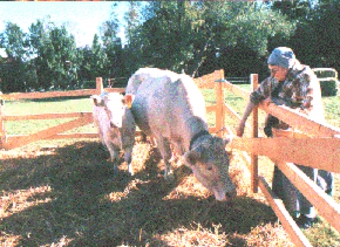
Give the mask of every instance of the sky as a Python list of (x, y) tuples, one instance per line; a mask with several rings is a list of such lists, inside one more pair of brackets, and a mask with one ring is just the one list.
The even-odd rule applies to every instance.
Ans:
[[(112, 9), (111, 7), (114, 2), (34, 2), (8, 2), (0, 1), (0, 34), (4, 31), (6, 22), (16, 23), (24, 32), (28, 32), (28, 29), (31, 24), (36, 22), (37, 19), (42, 19), (49, 15), (51, 17), (50, 20), (59, 26), (67, 22), (67, 30), (74, 35), (78, 46), (91, 45), (95, 33), (99, 34), (99, 28), (104, 21), (109, 20)], [(127, 2), (118, 2), (118, 17), (121, 22), (123, 22), (123, 15), (127, 8)], [(119, 35), (121, 38), (124, 43), (124, 30), (122, 27)]]

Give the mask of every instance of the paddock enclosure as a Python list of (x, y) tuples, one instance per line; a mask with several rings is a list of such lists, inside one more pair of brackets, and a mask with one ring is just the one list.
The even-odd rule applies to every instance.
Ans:
[[(282, 202), (273, 193), (265, 178), (259, 175), (259, 161), (258, 156), (265, 156), (272, 160), (280, 169), (316, 208), (320, 214), (336, 231), (340, 232), (340, 206), (332, 198), (327, 195), (298, 169), (293, 163), (304, 165), (340, 174), (340, 128), (314, 121), (287, 108), (281, 106), (260, 104), (258, 108), (276, 117), (292, 126), (292, 131), (277, 131), (274, 138), (264, 138), (259, 135), (259, 112), (257, 108), (253, 111), (251, 124), (246, 125), (249, 130), (243, 138), (234, 137), (228, 147), (239, 154), (249, 169), (251, 176), (251, 189), (255, 194), (260, 189), (292, 240), (296, 246), (312, 246), (308, 240), (285, 209)], [(97, 133), (65, 133), (69, 130), (93, 123), (92, 112), (56, 113), (52, 113), (29, 115), (5, 115), (4, 111), (7, 101), (42, 99), (65, 97), (83, 97), (101, 93), (104, 89), (102, 78), (96, 78), (96, 89), (77, 90), (65, 92), (41, 92), (0, 94), (0, 149), (9, 150), (40, 140), (70, 138), (98, 138)], [(225, 80), (223, 70), (218, 70), (210, 74), (194, 79), (199, 88), (215, 90), (216, 103), (207, 106), (207, 112), (215, 114), (215, 125), (208, 128), (210, 132), (221, 137), (234, 135), (235, 131), (226, 124), (226, 119), (231, 118), (237, 121), (241, 120), (239, 114), (229, 105), (225, 105), (225, 90), (230, 91), (233, 95), (248, 100), (249, 92)], [(63, 118), (71, 120), (44, 130), (28, 135), (13, 136), (6, 134), (6, 122), (48, 119), (61, 119)], [(252, 74), (249, 79), (254, 89), (258, 86), (258, 75)], [(109, 92), (124, 92), (124, 89), (116, 88), (104, 88)]]

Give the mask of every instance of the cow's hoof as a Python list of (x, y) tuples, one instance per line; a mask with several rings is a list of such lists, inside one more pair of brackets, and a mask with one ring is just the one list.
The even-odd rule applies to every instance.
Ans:
[(129, 164), (128, 171), (131, 177), (133, 177), (135, 174), (131, 166)]
[(175, 180), (175, 173), (174, 175), (173, 171), (169, 171), (171, 172), (164, 173), (164, 179), (167, 181), (171, 182)]
[(114, 165), (113, 168), (113, 175), (116, 176), (117, 176), (117, 175), (119, 171), (118, 167)]

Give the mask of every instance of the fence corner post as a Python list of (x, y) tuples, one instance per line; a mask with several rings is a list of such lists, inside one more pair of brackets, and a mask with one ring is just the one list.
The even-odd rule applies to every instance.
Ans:
[(97, 94), (98, 94), (100, 95), (103, 91), (103, 87), (104, 89), (103, 84), (103, 82), (102, 77), (96, 77), (96, 88)]
[(5, 138), (6, 138), (5, 125), (3, 118), (4, 110), (3, 112), (4, 105), (4, 101), (1, 96), (2, 93), (0, 91), (0, 150), (3, 147)]
[[(256, 155), (251, 155), (251, 188), (254, 194), (258, 192), (259, 179), (258, 176), (258, 156)], [(258, 109), (259, 108), (255, 107), (252, 113), (252, 137), (257, 139), (258, 135)], [(250, 77), (252, 87), (252, 91), (254, 91), (258, 86), (258, 74), (251, 74)]]
[(224, 135), (225, 129), (224, 131), (225, 123), (225, 116), (224, 103), (225, 97), (224, 88), (222, 84), (223, 83), (224, 75), (224, 69), (218, 71), (219, 74), (220, 72), (220, 80), (216, 83), (219, 83), (215, 86), (216, 96), (216, 126), (217, 136), (219, 137), (223, 137)]

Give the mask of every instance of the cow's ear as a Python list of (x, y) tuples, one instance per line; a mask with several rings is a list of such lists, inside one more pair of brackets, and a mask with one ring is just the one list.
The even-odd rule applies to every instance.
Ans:
[(103, 104), (105, 101), (106, 105), (107, 103), (110, 99), (109, 95), (108, 94), (104, 94), (102, 97)]
[(199, 153), (197, 151), (193, 150), (191, 151), (189, 151), (184, 154), (184, 162), (187, 166), (191, 167), (189, 166), (194, 166), (197, 162), (199, 158)]
[(223, 138), (223, 143), (225, 147), (228, 143), (231, 143), (233, 138), (231, 137), (233, 136), (225, 136), (227, 137)]
[(135, 95), (131, 94), (126, 94), (123, 100), (124, 100), (123, 104), (125, 104), (129, 107), (127, 108), (131, 108), (133, 102), (135, 97)]
[(99, 106), (101, 106), (103, 104), (102, 99), (100, 96), (96, 95), (93, 95), (89, 98), (91, 98), (94, 104), (94, 105)]

